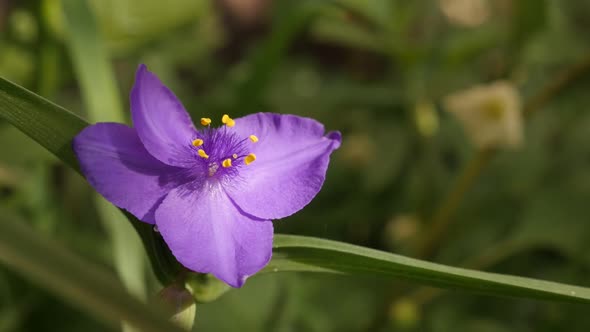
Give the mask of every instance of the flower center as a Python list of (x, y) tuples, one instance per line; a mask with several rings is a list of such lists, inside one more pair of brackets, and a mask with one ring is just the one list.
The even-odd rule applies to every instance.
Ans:
[(487, 119), (495, 120), (499, 120), (503, 118), (505, 111), (506, 107), (504, 101), (498, 98), (494, 98), (484, 102), (483, 106), (484, 114), (489, 118)]
[(248, 145), (254, 143), (258, 142), (258, 137), (254, 135), (244, 138), (238, 136), (235, 132), (227, 128), (235, 127), (235, 121), (225, 113), (222, 118), (222, 122), (224, 126), (217, 128), (210, 128), (211, 118), (201, 118), (200, 122), (205, 128), (198, 132), (198, 136), (192, 140), (191, 144), (194, 149), (199, 165), (203, 170), (210, 177), (236, 173), (238, 168), (244, 165), (249, 165), (256, 160), (256, 155), (249, 152)]

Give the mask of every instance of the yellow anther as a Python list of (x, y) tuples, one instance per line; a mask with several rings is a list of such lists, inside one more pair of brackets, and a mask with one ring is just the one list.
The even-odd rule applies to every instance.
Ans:
[(245, 164), (248, 165), (256, 160), (256, 155), (252, 153), (251, 153), (247, 155), (244, 159)]
[(209, 118), (201, 118), (200, 123), (204, 126), (206, 126), (210, 125), (211, 121), (211, 119)]
[(209, 157), (203, 149), (199, 149), (197, 152), (199, 156), (205, 159), (208, 159)]
[(238, 157), (238, 155), (236, 154), (234, 154), (232, 155), (233, 159), (237, 159)]
[(255, 143), (259, 141), (258, 137), (254, 135), (250, 135), (249, 137), (252, 142)]
[(231, 159), (229, 158), (228, 158), (224, 160), (223, 159), (222, 166), (225, 168), (231, 167), (232, 165)]
[(201, 139), (196, 139), (192, 141), (192, 145), (196, 147), (198, 147), (202, 145), (203, 145), (203, 140)]
[(225, 113), (222, 117), (222, 123), (228, 126), (229, 127), (233, 127), (235, 125), (235, 121), (226, 114)]

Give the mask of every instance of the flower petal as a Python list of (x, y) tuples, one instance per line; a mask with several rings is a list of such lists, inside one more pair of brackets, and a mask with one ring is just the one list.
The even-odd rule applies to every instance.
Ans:
[(113, 123), (99, 123), (83, 129), (74, 139), (73, 148), (78, 158), (81, 170), (91, 185), (108, 200), (119, 207), (127, 210), (144, 222), (154, 223), (154, 211), (168, 191), (181, 183), (182, 169), (166, 165), (154, 158), (147, 152), (133, 129), (121, 124)]
[(267, 219), (283, 218), (296, 212), (309, 203), (323, 186), (331, 152), (340, 146), (341, 137), (339, 132), (331, 132), (324, 136), (324, 128), (322, 124), (312, 119), (290, 115), (284, 115), (268, 113), (258, 113), (236, 119), (235, 129), (242, 138), (254, 133), (258, 138), (258, 142), (250, 144), (250, 151), (256, 155), (256, 161), (240, 168), (240, 180), (230, 182), (226, 187), (228, 193), (238, 206), (248, 213), (260, 218)]
[(169, 165), (187, 167), (193, 158), (190, 146), (191, 141), (196, 137), (196, 131), (189, 115), (174, 94), (152, 73), (148, 71), (145, 65), (140, 65), (136, 74), (136, 80), (131, 93), (130, 99), (133, 124), (142, 142), (152, 156)]
[(206, 273), (211, 273), (233, 287), (241, 287), (248, 276), (252, 275), (257, 272), (269, 262), (272, 254), (272, 248), (273, 226), (271, 221), (256, 219), (244, 213), (237, 208), (219, 185), (212, 185), (206, 184), (201, 186), (185, 185), (171, 191), (156, 211), (156, 223), (161, 234), (178, 261), (188, 268), (197, 272)]

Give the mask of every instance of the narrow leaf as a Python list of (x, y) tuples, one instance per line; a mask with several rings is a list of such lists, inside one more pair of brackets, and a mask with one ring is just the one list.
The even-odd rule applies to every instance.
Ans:
[[(95, 18), (86, 1), (74, 0), (64, 0), (62, 3), (68, 35), (67, 45), (71, 56), (89, 118), (93, 122), (124, 122), (123, 110), (116, 85), (116, 81), (113, 69), (109, 60), (108, 52), (99, 33)], [(146, 261), (144, 257), (145, 253), (141, 241), (133, 227), (119, 210), (96, 192), (95, 197), (95, 203), (102, 222), (109, 235), (113, 250), (115, 267), (123, 283), (130, 292), (141, 299), (146, 299), (146, 288), (144, 271)]]
[(448, 266), (419, 260), (372, 249), (334, 241), (308, 237), (285, 235), (276, 235), (274, 242), (274, 252), (272, 262), (265, 268), (264, 272), (296, 271), (305, 272), (339, 273), (364, 275), (404, 279), (422, 284), (439, 287), (470, 291), (490, 295), (590, 303), (590, 289), (571, 285), (514, 276), (490, 273)]
[[(0, 78), (0, 117), (13, 125), (44, 147), (73, 169), (79, 172), (78, 163), (71, 146), (73, 138), (89, 124), (76, 115), (33, 93), (7, 80)], [(160, 281), (165, 285), (174, 281), (178, 271), (178, 265), (167, 248), (159, 237), (151, 230), (151, 226), (140, 221), (130, 215), (125, 214), (141, 237), (151, 262), (154, 267), (154, 272)]]
[(72, 138), (89, 124), (74, 114), (31, 92), (0, 77), (0, 117), (16, 127), (48, 150), (69, 166), (79, 171), (77, 162), (71, 147)]
[(123, 286), (114, 277), (97, 266), (86, 261), (55, 242), (36, 233), (21, 221), (8, 220), (3, 213), (0, 222), (0, 262), (15, 270), (25, 278), (44, 287), (99, 318), (105, 320), (111, 327), (118, 327), (120, 320), (125, 320), (143, 331), (179, 331), (183, 331), (167, 320), (162, 312), (166, 312), (155, 306), (145, 306), (128, 294)]

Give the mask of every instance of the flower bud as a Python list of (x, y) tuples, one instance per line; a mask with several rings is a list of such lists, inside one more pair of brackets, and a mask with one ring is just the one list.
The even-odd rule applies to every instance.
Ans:
[(194, 322), (196, 310), (196, 304), (191, 293), (185, 288), (178, 284), (173, 284), (161, 290), (158, 295), (158, 300), (166, 309), (170, 310), (171, 316), (171, 320), (188, 331), (191, 330)]
[(420, 320), (420, 309), (416, 303), (410, 300), (405, 298), (401, 298), (391, 304), (390, 311), (390, 320), (394, 327), (401, 329), (411, 329), (416, 327)]
[(218, 298), (230, 289), (228, 285), (216, 278), (212, 275), (208, 274), (195, 273), (191, 273), (187, 279), (187, 285), (191, 290), (192, 295), (197, 302), (201, 303), (205, 303), (213, 301)]

